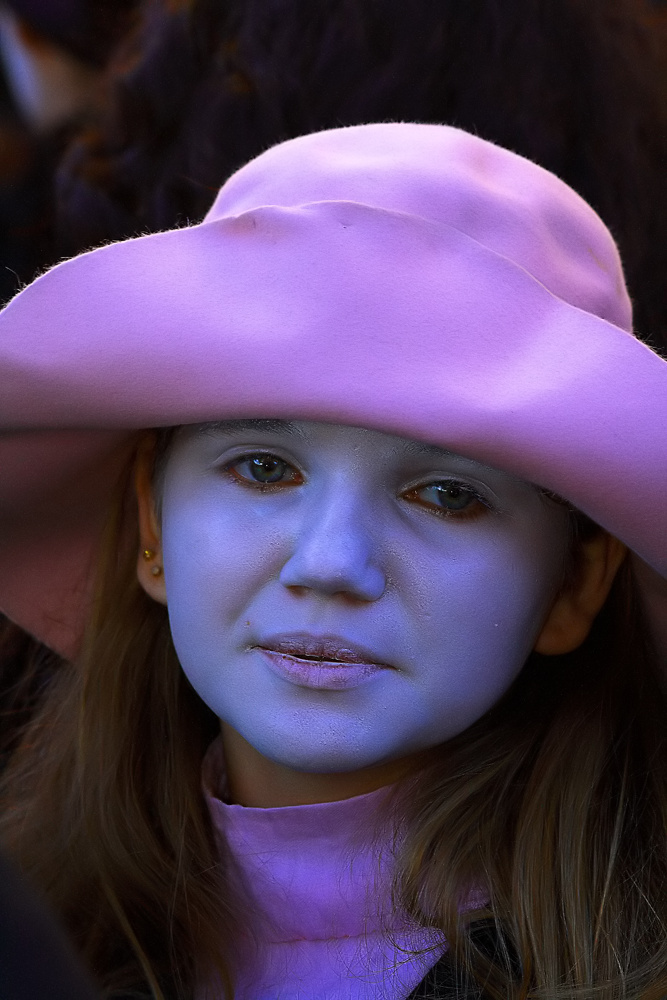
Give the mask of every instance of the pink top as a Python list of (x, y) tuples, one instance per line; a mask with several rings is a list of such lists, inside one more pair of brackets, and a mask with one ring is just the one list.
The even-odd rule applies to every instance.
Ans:
[[(336, 802), (280, 808), (252, 808), (226, 804), (210, 790), (220, 786), (221, 743), (217, 740), (208, 752), (204, 768), (204, 782), (216, 836), (227, 845), (222, 852), (235, 861), (237, 891), (249, 901), (250, 930), (240, 945), (239, 973), (235, 995), (238, 1000), (340, 1000), (392, 1000), (407, 997), (446, 948), (441, 934), (414, 925), (391, 907), (390, 892), (392, 858), (387, 836), (372, 844), (379, 806), (387, 789)], [(213, 1000), (218, 995), (209, 988), (200, 989), (196, 1000)]]

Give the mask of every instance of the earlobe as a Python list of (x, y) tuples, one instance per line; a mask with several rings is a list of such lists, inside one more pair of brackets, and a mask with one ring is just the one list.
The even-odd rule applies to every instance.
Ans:
[(140, 546), (137, 562), (137, 577), (141, 586), (148, 595), (159, 603), (166, 605), (166, 591), (162, 563), (160, 526), (156, 512), (152, 481), (154, 439), (149, 439), (139, 449), (135, 471), (135, 489), (137, 498)]
[(586, 639), (595, 618), (605, 602), (617, 572), (627, 553), (626, 547), (617, 539), (601, 529), (594, 537), (581, 544), (579, 573), (576, 582), (558, 595), (541, 630), (534, 648), (536, 652), (548, 655), (556, 655), (573, 651)]

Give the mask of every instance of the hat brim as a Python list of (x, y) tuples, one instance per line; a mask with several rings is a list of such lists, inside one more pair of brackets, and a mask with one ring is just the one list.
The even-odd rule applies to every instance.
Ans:
[(59, 649), (71, 648), (80, 628), (96, 538), (120, 458), (111, 462), (110, 450), (126, 457), (128, 432), (143, 428), (239, 417), (309, 419), (364, 426), (430, 442), (507, 471), (561, 495), (623, 541), (663, 577), (667, 571), (667, 364), (628, 332), (557, 297), (521, 267), (447, 224), (353, 203), (321, 202), (294, 208), (261, 207), (232, 217), (108, 246), (59, 265), (21, 293), (0, 315), (1, 436), (0, 441), (0, 605), (10, 616)]

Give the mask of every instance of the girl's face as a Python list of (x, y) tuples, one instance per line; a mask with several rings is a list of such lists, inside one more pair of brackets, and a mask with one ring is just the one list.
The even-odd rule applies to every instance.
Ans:
[(175, 647), (187, 677), (206, 704), (265, 758), (295, 770), (321, 773), (351, 771), (398, 760), (454, 737), (485, 713), (511, 685), (534, 646), (562, 581), (568, 546), (567, 513), (523, 480), (437, 448), (372, 430), (321, 423), (266, 420), (185, 427), (177, 433), (160, 482), (164, 586)]

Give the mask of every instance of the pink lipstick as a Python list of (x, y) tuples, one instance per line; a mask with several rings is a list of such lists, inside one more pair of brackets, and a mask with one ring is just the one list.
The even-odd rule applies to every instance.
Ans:
[(301, 633), (292, 635), (269, 637), (255, 647), (261, 652), (272, 671), (284, 679), (298, 686), (323, 690), (343, 690), (356, 687), (372, 679), (384, 670), (392, 669), (389, 664), (379, 662), (371, 651), (357, 644), (336, 636), (314, 636)]

